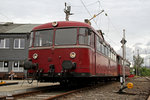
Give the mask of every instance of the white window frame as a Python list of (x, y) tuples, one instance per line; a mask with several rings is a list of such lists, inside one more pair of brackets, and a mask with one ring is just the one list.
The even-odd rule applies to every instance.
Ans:
[(0, 49), (9, 49), (10, 45), (10, 41), (9, 43), (9, 47), (6, 47), (6, 43), (7, 39), (9, 40), (9, 38), (4, 38), (0, 38), (0, 43), (2, 39), (3, 41), (4, 39), (4, 43), (2, 48), (1, 46)]
[[(0, 67), (0, 72), (8, 72), (8, 67), (4, 67), (4, 63), (6, 61), (0, 61), (1, 62), (3, 62), (3, 65), (1, 66)], [(9, 66), (9, 61), (8, 64)]]
[[(25, 39), (24, 38), (18, 38), (14, 39), (14, 49), (25, 49)], [(15, 40), (19, 40), (18, 47), (15, 47)], [(21, 47), (21, 40), (23, 39), (24, 41), (24, 47)]]
[[(15, 72), (23, 72), (24, 70), (24, 68), (19, 66), (20, 65), (20, 61), (14, 61), (13, 60), (12, 67), (12, 71)], [(16, 67), (13, 65), (17, 62), (18, 66)]]

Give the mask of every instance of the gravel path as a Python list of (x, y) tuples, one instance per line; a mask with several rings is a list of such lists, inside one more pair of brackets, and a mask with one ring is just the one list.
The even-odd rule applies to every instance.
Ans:
[(120, 83), (118, 82), (112, 82), (111, 84), (107, 84), (103, 86), (96, 87), (89, 90), (85, 90), (81, 91), (78, 93), (74, 93), (70, 95), (57, 99), (60, 100), (146, 100), (150, 94), (150, 78), (144, 77), (133, 77), (135, 78), (130, 78), (126, 80), (126, 83), (131, 82), (135, 85), (134, 86), (132, 89), (125, 89), (126, 94), (120, 94), (116, 93), (120, 88)]

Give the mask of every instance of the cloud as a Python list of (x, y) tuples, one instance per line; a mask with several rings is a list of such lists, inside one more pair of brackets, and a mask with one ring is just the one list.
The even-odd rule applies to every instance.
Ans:
[(150, 40), (146, 45), (146, 46), (150, 46)]
[(135, 47), (136, 47), (140, 45), (144, 45), (141, 43), (137, 43), (132, 46)]
[[(122, 50), (121, 49), (120, 50), (121, 46), (120, 40), (122, 39), (122, 30), (124, 29), (126, 30), (126, 34), (127, 46), (127, 59), (131, 59), (132, 58), (133, 50), (135, 54), (137, 53), (137, 49), (139, 49), (140, 54), (150, 54), (150, 49), (145, 46), (150, 46), (150, 40), (149, 42), (150, 32), (149, 28), (150, 24), (150, 19), (149, 21), (150, 15), (150, 4), (150, 0), (118, 0), (116, 3), (116, 0), (100, 0), (100, 5), (96, 0), (90, 1), (92, 0), (83, 0), (83, 1), (87, 7), (92, 16), (95, 14), (99, 13), (103, 8), (108, 15), (109, 16), (105, 16), (104, 13), (101, 14), (95, 18), (97, 25), (96, 25), (94, 21), (90, 21), (92, 22), (92, 26), (96, 29), (100, 29), (106, 34), (105, 38), (113, 48), (118, 50), (121, 54)], [(75, 15), (70, 16), (70, 20), (81, 21), (83, 22), (85, 18), (86, 18), (90, 19), (91, 17), (86, 10), (80, 0), (24, 0), (26, 1), (20, 0), (0, 0), (1, 5), (0, 8), (0, 21), (12, 21), (15, 23), (45, 23), (55, 21), (60, 21), (65, 20), (64, 5), (65, 1), (66, 3), (72, 6), (71, 11)], [(144, 46), (144, 43), (148, 43), (146, 44)], [(138, 14), (137, 16), (137, 12), (139, 12)], [(91, 5), (88, 4), (93, 4)]]
[[(139, 55), (144, 59), (144, 64), (142, 65), (147, 66), (149, 66), (150, 62), (150, 58), (149, 60), (150, 56), (150, 48), (141, 43), (137, 43), (135, 44), (133, 45), (135, 46), (129, 47), (127, 45), (126, 50), (126, 59), (127, 59), (131, 62), (133, 62), (133, 55), (137, 56), (138, 54), (139, 51)], [(122, 49), (121, 49), (116, 52), (121, 55), (122, 55)]]
[[(128, 59), (131, 63), (133, 59), (133, 49), (129, 47), (126, 47), (126, 59)], [(122, 56), (122, 48), (116, 52), (118, 53), (118, 54)]]

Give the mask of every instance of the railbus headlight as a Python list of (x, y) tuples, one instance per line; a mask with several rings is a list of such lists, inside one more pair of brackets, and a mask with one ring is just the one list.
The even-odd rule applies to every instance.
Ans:
[(33, 54), (33, 59), (37, 59), (38, 58), (38, 54), (36, 53)]
[(70, 54), (70, 58), (75, 58), (76, 57), (76, 53), (75, 52), (71, 52)]

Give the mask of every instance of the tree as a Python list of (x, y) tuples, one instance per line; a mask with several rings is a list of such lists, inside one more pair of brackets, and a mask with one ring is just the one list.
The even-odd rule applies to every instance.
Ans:
[(140, 69), (143, 63), (144, 63), (144, 59), (141, 57), (140, 57), (139, 53), (137, 56), (133, 56), (134, 64), (134, 66), (136, 70), (136, 75), (140, 75)]

